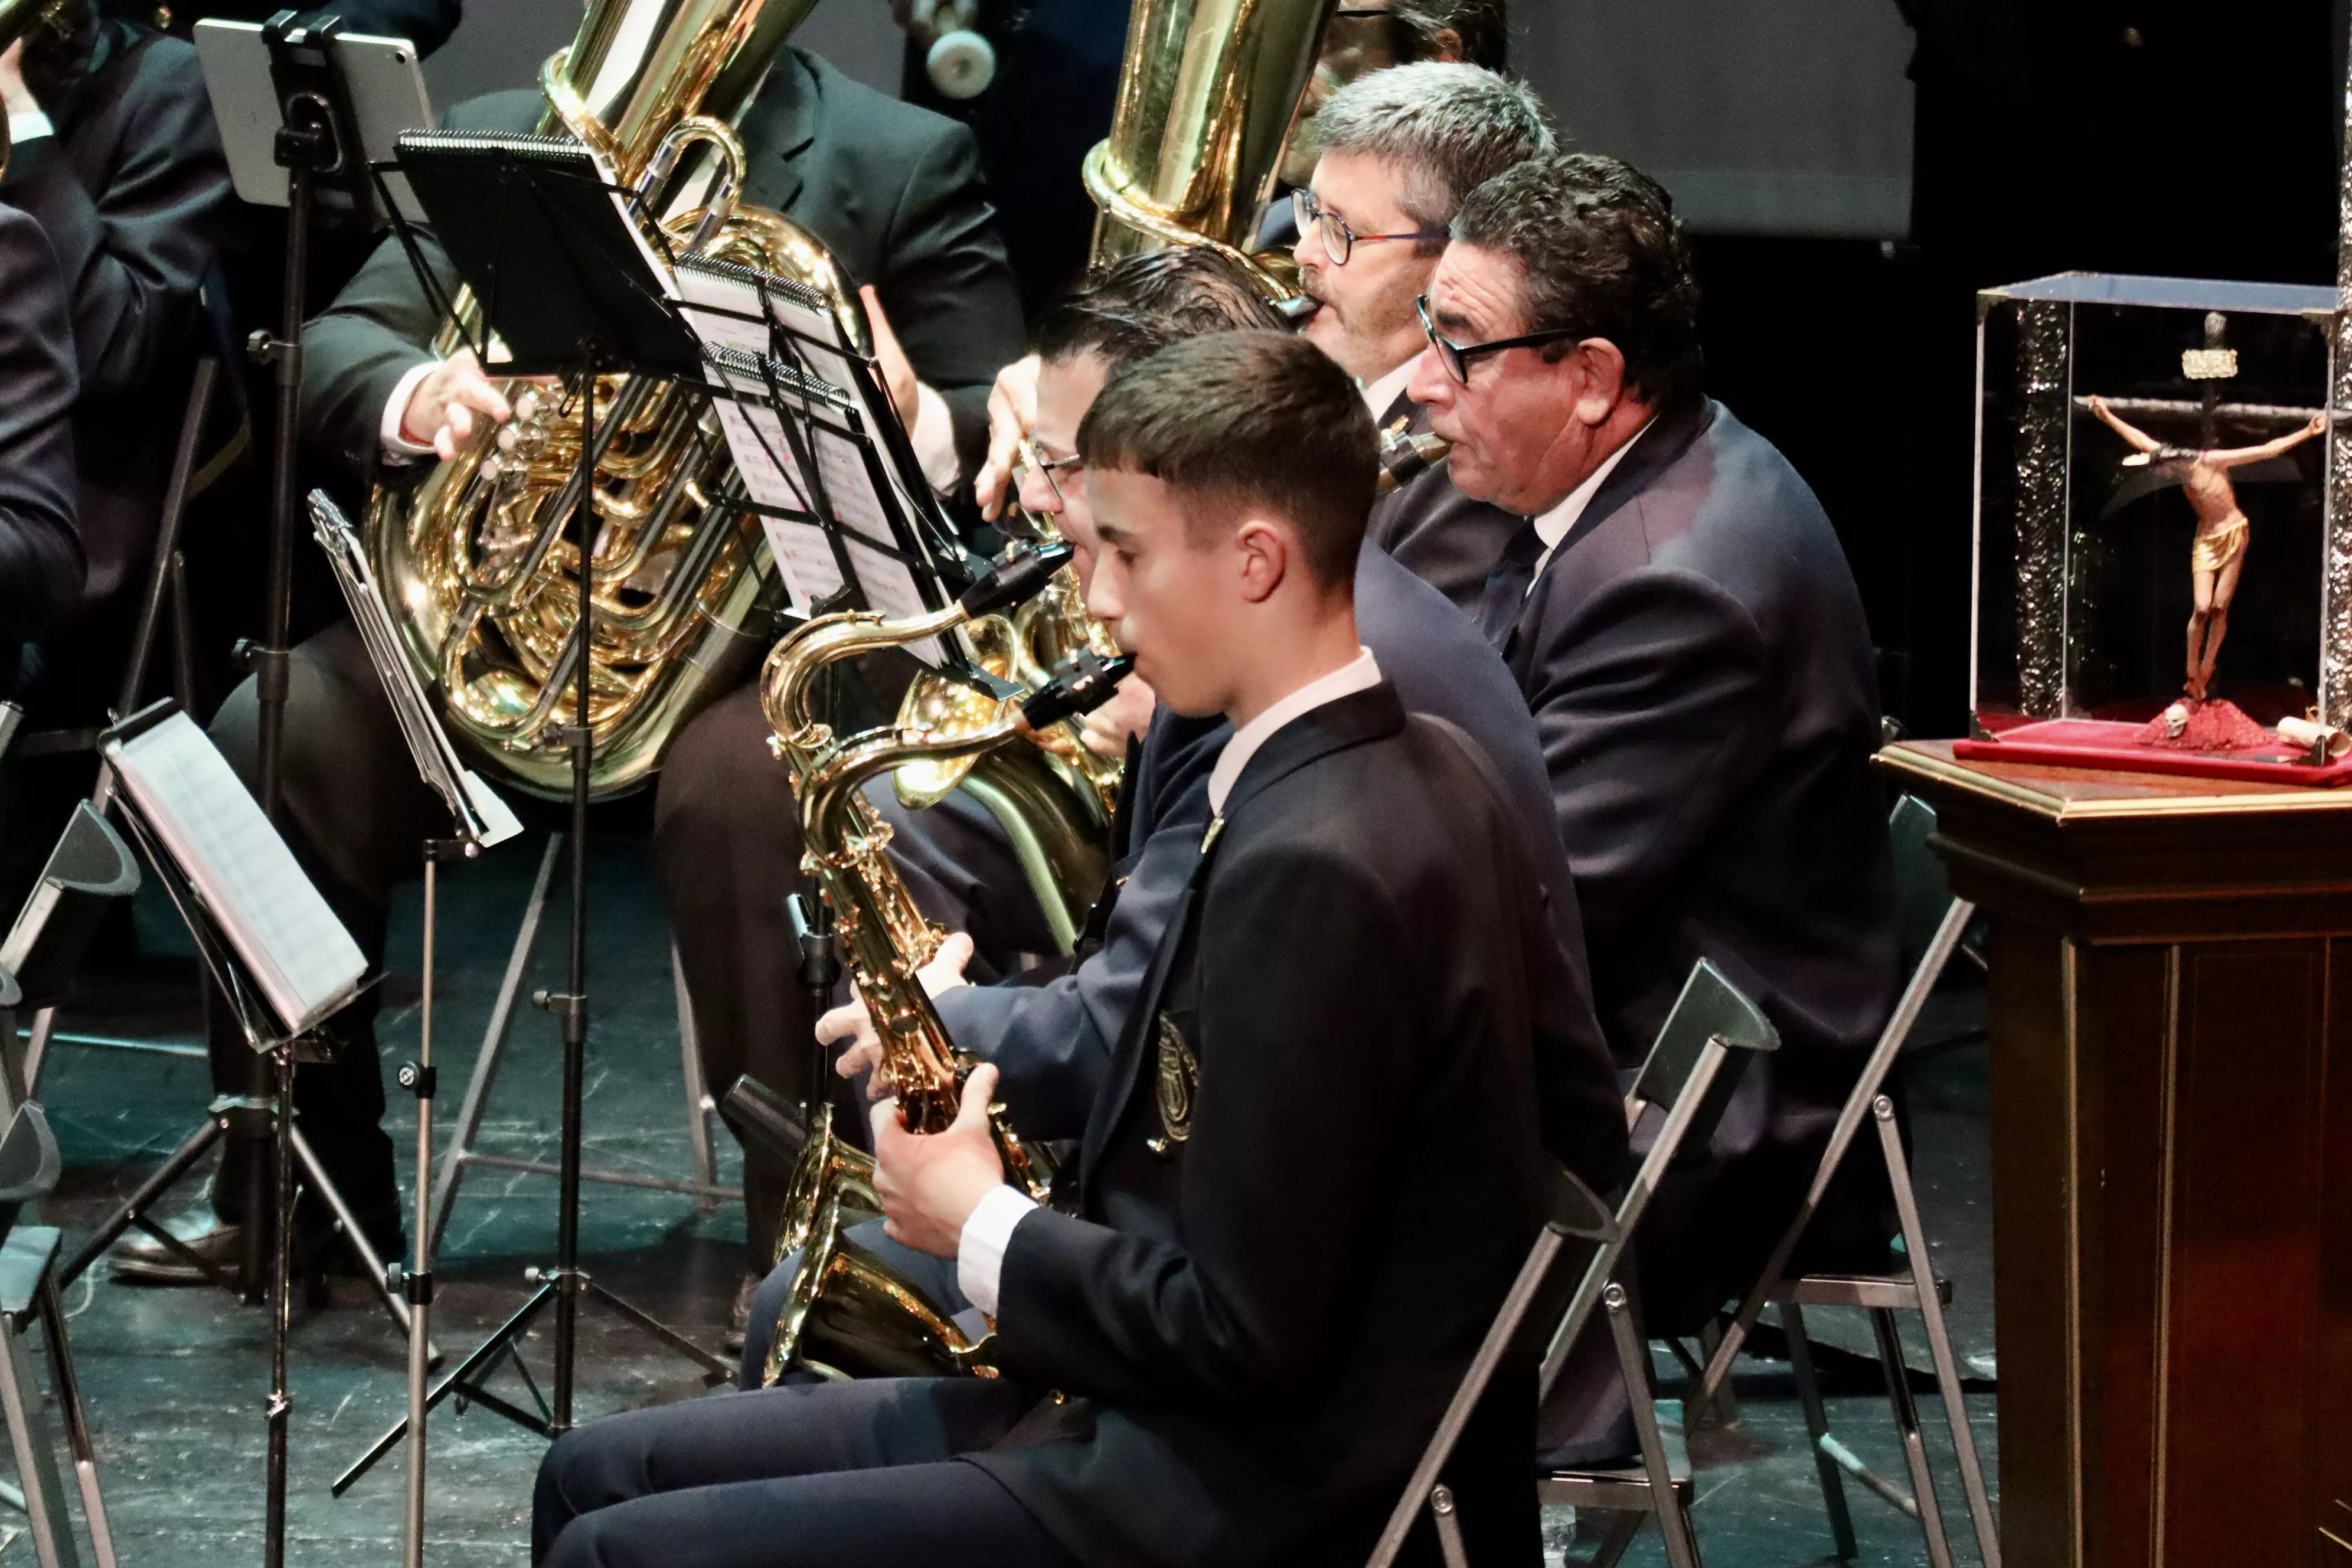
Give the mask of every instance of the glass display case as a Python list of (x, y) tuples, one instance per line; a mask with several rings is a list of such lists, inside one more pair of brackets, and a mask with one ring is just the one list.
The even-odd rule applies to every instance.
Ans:
[(2352, 484), (2330, 475), (2347, 461), (2325, 416), (2345, 358), (2336, 291), (2327, 288), (2068, 273), (1983, 291), (1979, 297), (1971, 751), (1986, 755), (2087, 751), (2090, 764), (2273, 775), (2282, 767), (2311, 767), (2331, 781), (2352, 773), (2342, 729), (2352, 700)]

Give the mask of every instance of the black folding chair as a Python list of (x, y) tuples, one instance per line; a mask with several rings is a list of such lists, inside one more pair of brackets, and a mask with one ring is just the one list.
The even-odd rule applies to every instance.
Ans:
[(1777, 1049), (1778, 1035), (1756, 1005), (1703, 959), (1693, 970), (1624, 1102), (1630, 1130), (1654, 1114), (1657, 1132), (1613, 1212), (1570, 1173), (1560, 1172), (1552, 1216), (1540, 1233), (1376, 1545), (1369, 1568), (1390, 1568), (1422, 1510), (1427, 1509), (1449, 1568), (1467, 1568), (1454, 1499), (1439, 1478), (1493, 1374), (1515, 1347), (1554, 1269), (1572, 1241), (1586, 1242), (1588, 1254), (1575, 1293), (1555, 1324), (1543, 1361), (1539, 1387), (1548, 1395), (1596, 1310), (1606, 1312), (1635, 1430), (1641, 1463), (1624, 1469), (1539, 1469), (1535, 1477), (1540, 1500), (1619, 1514), (1595, 1560), (1596, 1568), (1612, 1565), (1648, 1515), (1656, 1518), (1673, 1568), (1698, 1568), (1698, 1553), (1688, 1517), (1688, 1474), (1677, 1475), (1655, 1418), (1647, 1349), (1620, 1274), (1652, 1198), (1685, 1148), (1703, 1152), (1751, 1053)]

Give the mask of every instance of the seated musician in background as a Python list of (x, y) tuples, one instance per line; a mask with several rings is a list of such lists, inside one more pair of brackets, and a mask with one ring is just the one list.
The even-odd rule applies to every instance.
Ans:
[[(1335, 90), (1318, 110), (1314, 132), (1322, 151), (1305, 186), (1289, 200), (1301, 219), (1294, 243), (1302, 292), (1315, 303), (1305, 334), (1356, 377), (1383, 431), (1427, 432), (1427, 414), (1405, 394), (1410, 369), (1423, 346), (1412, 301), (1426, 288), (1459, 202), (1472, 188), (1522, 160), (1552, 151), (1555, 138), (1540, 102), (1528, 87), (1475, 65), (1429, 61), (1372, 71)], [(1376, 503), (1369, 533), (1373, 542), (1466, 610), (1475, 607), (1480, 587), (1517, 520), (1493, 507), (1469, 500), (1445, 482), (1441, 465), (1421, 473)], [(991, 398), (991, 458), (979, 476), (979, 499), (990, 515), (1002, 501), (1034, 408), (1034, 357), (1007, 368)]]
[[(233, 237), (238, 210), (194, 47), (131, 23), (100, 18), (89, 0), (64, 0), (0, 55), (0, 93), (13, 134), (0, 198), (37, 223), (63, 281), (78, 375), (73, 438), (84, 578), (69, 623), (54, 627), (21, 690), (30, 729), (70, 729), (102, 724), (118, 693), (196, 358), (212, 344), (202, 287)], [(86, 748), (18, 762), (0, 800), (0, 906), (12, 915), (69, 811), (95, 783), (96, 757)]]
[[(962, 984), (964, 963), (974, 944), (1001, 966), (1008, 950), (1045, 942), (1028, 885), (992, 817), (959, 795), (923, 812), (906, 811), (884, 787), (871, 796), (893, 827), (892, 856), (923, 911), (955, 932), (923, 977), (958, 1047), (997, 1064), (1020, 1131), (1032, 1138), (1076, 1138), (1109, 1068), (1113, 1047), (1212, 817), (1210, 780), (1234, 733), (1222, 719), (1151, 711), (1149, 684), (1132, 677), (1122, 700), (1142, 699), (1143, 717), (1090, 715), (1089, 736), (1106, 747), (1126, 748), (1129, 724), (1150, 726), (1123, 778), (1125, 840), (1079, 962), (1047, 979), (1042, 970), (1000, 984)], [(1076, 439), (1095, 396), (1119, 368), (1167, 344), (1210, 332), (1268, 327), (1279, 319), (1241, 269), (1206, 248), (1179, 247), (1126, 258), (1041, 323), (1038, 421), (1020, 486), (1023, 504), (1052, 520), (1075, 546), (1080, 579), (1091, 576), (1098, 552)], [(1520, 820), (1579, 999), (1573, 1009), (1578, 1048), (1595, 1061), (1607, 1054), (1591, 1015), (1573, 885), (1551, 825), (1550, 800), (1533, 727), (1507, 671), (1473, 626), (1433, 591), (1368, 543), (1360, 552), (1354, 582), (1356, 625), (1409, 710), (1452, 722), (1487, 753)], [(1559, 1389), (1544, 1431), (1548, 1445), (1576, 1455), (1615, 1454), (1626, 1447), (1607, 1377), (1588, 1383), (1582, 1363)], [(851, 1239), (885, 1258), (950, 1316), (971, 1309), (951, 1268), (891, 1244), (871, 1223), (850, 1230)], [(751, 1310), (742, 1382), (756, 1385), (798, 1255), (774, 1269)], [(853, 1077), (877, 1065), (877, 1039), (862, 1006), (854, 1002), (820, 1022), (819, 1038), (850, 1042), (838, 1070)]]
[(0, 704), (16, 700), (15, 682), (26, 646), (63, 625), (80, 605), (85, 563), (77, 528), (71, 415), (76, 396), (76, 374), (68, 313), (54, 256), (34, 219), (0, 204)]
[[(1357, 558), (1376, 472), (1373, 424), (1347, 376), (1288, 333), (1200, 337), (1122, 367), (1094, 402), (1076, 438), (1099, 549), (1087, 599), (1177, 714), (1234, 726), (1207, 784), (1213, 817), (1051, 1209), (1006, 1186), (985, 1117), (996, 1071), (975, 1071), (949, 1131), (910, 1137), (885, 1106), (877, 1116), (877, 1180), (896, 1237), (955, 1264), (969, 1294), (994, 1317), (1006, 1378), (837, 1382), (727, 1394), (614, 1416), (560, 1437), (542, 1465), (534, 1504), (534, 1561), (561, 1567), (1045, 1564), (1285, 1565), (1362, 1560), (1542, 1219), (1546, 1152), (1604, 1188), (1620, 1174), (1624, 1127), (1608, 1064), (1576, 1047), (1579, 996), (1532, 869), (1525, 828), (1475, 749), (1447, 725), (1408, 713), (1351, 613)], [(1531, 1561), (1538, 1546), (1528, 1475), (1532, 1364), (1507, 1366), (1452, 1471), (1475, 1561)]]
[[(746, 201), (779, 209), (827, 245), (845, 279), (866, 288), (897, 403), (935, 484), (950, 488), (982, 448), (989, 378), (1021, 349), (1013, 287), (966, 131), (855, 83), (817, 57), (795, 49), (783, 54), (739, 127), (749, 153)], [(792, 1098), (806, 1076), (805, 1026), (781, 901), (799, 880), (797, 831), (787, 785), (768, 751), (756, 686), (748, 683), (699, 714), (676, 737), (656, 795), (655, 866), (677, 941), (710, 1080), (722, 1086), (748, 1069)], [(422, 839), (446, 831), (443, 806), (420, 783), (355, 628), (345, 619), (296, 647), (290, 662), (283, 782), (288, 838), (299, 860), (372, 961), (381, 954), (393, 888), (415, 875)], [(431, 347), (439, 323), (395, 237), (305, 331), (304, 437), (355, 491), (408, 481), (512, 410), (467, 350), (436, 361)], [(320, 1154), (380, 1249), (396, 1256), (402, 1226), (372, 1032), (374, 991), (338, 1016), (343, 1047), (334, 1062), (302, 1067), (296, 1099)], [(240, 1141), (214, 1183), (215, 1215), (191, 1222), (201, 1247), (234, 1258), (248, 1161), (267, 1152)], [(249, 679), (224, 704), (212, 735), (248, 784), (257, 779), (257, 692)], [(467, 130), (527, 131), (538, 121), (539, 93), (497, 93), (457, 108), (449, 123)], [(785, 1172), (746, 1154), (752, 1255), (768, 1262)], [(216, 1088), (240, 1092), (252, 1054), (222, 1018), (212, 1033)], [(195, 1272), (153, 1242), (132, 1242), (123, 1254), (146, 1278), (194, 1280)]]
[[(1644, 1300), (1654, 1331), (1679, 1332), (1748, 1288), (1801, 1200), (1840, 1107), (1891, 1010), (1897, 984), (1896, 938), (1883, 796), (1868, 767), (1880, 731), (1870, 640), (1854, 580), (1821, 505), (1783, 456), (1703, 393), (1697, 291), (1681, 228), (1661, 187), (1615, 159), (1576, 154), (1528, 161), (1483, 184), (1465, 200), (1425, 299), (1430, 340), (1408, 388), (1454, 448), (1448, 467), (1456, 488), (1523, 519), (1483, 594), (1480, 621), (1517, 678), (1538, 726), (1586, 928), (1601, 1019), (1622, 1063), (1641, 1058), (1696, 958), (1709, 958), (1772, 1017), (1781, 1048), (1749, 1068), (1703, 1167), (1676, 1175), (1646, 1222), (1671, 1243), (1643, 1249)], [(1885, 1266), (1887, 1227), (1859, 1188), (1816, 1216), (1811, 1234), (1822, 1267)]]

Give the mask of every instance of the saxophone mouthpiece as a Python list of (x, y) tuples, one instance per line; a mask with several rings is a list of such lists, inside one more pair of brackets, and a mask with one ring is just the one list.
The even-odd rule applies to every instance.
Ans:
[(1136, 667), (1133, 656), (1122, 655), (1107, 659), (1090, 649), (1082, 648), (1058, 668), (1054, 679), (1021, 703), (1022, 713), (1033, 730), (1041, 730), (1090, 711), (1108, 700), (1119, 684)]
[(1032, 599), (1074, 554), (1067, 542), (1056, 542), (1014, 552), (982, 574), (960, 596), (958, 603), (968, 616), (974, 618), (1000, 612)]

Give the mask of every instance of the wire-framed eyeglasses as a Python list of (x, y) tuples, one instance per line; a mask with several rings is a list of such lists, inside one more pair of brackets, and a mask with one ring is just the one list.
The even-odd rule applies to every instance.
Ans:
[(1066, 474), (1074, 477), (1083, 469), (1085, 460), (1078, 455), (1049, 459), (1044, 457), (1033, 440), (1024, 437), (1019, 443), (1018, 451), (1022, 463), (1040, 476), (1058, 505), (1066, 510), (1069, 505), (1059, 475)]
[(1589, 334), (1580, 328), (1562, 328), (1473, 344), (1459, 344), (1441, 334), (1430, 315), (1427, 294), (1417, 296), (1414, 304), (1425, 336), (1452, 378), (1461, 384), (1468, 384), (1470, 363), (1477, 357), (1520, 347), (1533, 347), (1572, 339), (1580, 339)]
[(1396, 233), (1357, 234), (1341, 217), (1322, 205), (1310, 189), (1303, 186), (1293, 191), (1291, 198), (1294, 221), (1302, 237), (1319, 225), (1319, 238), (1326, 253), (1334, 266), (1345, 266), (1355, 244), (1406, 239), (1425, 240), (1448, 238), (1448, 231), (1443, 227)]

